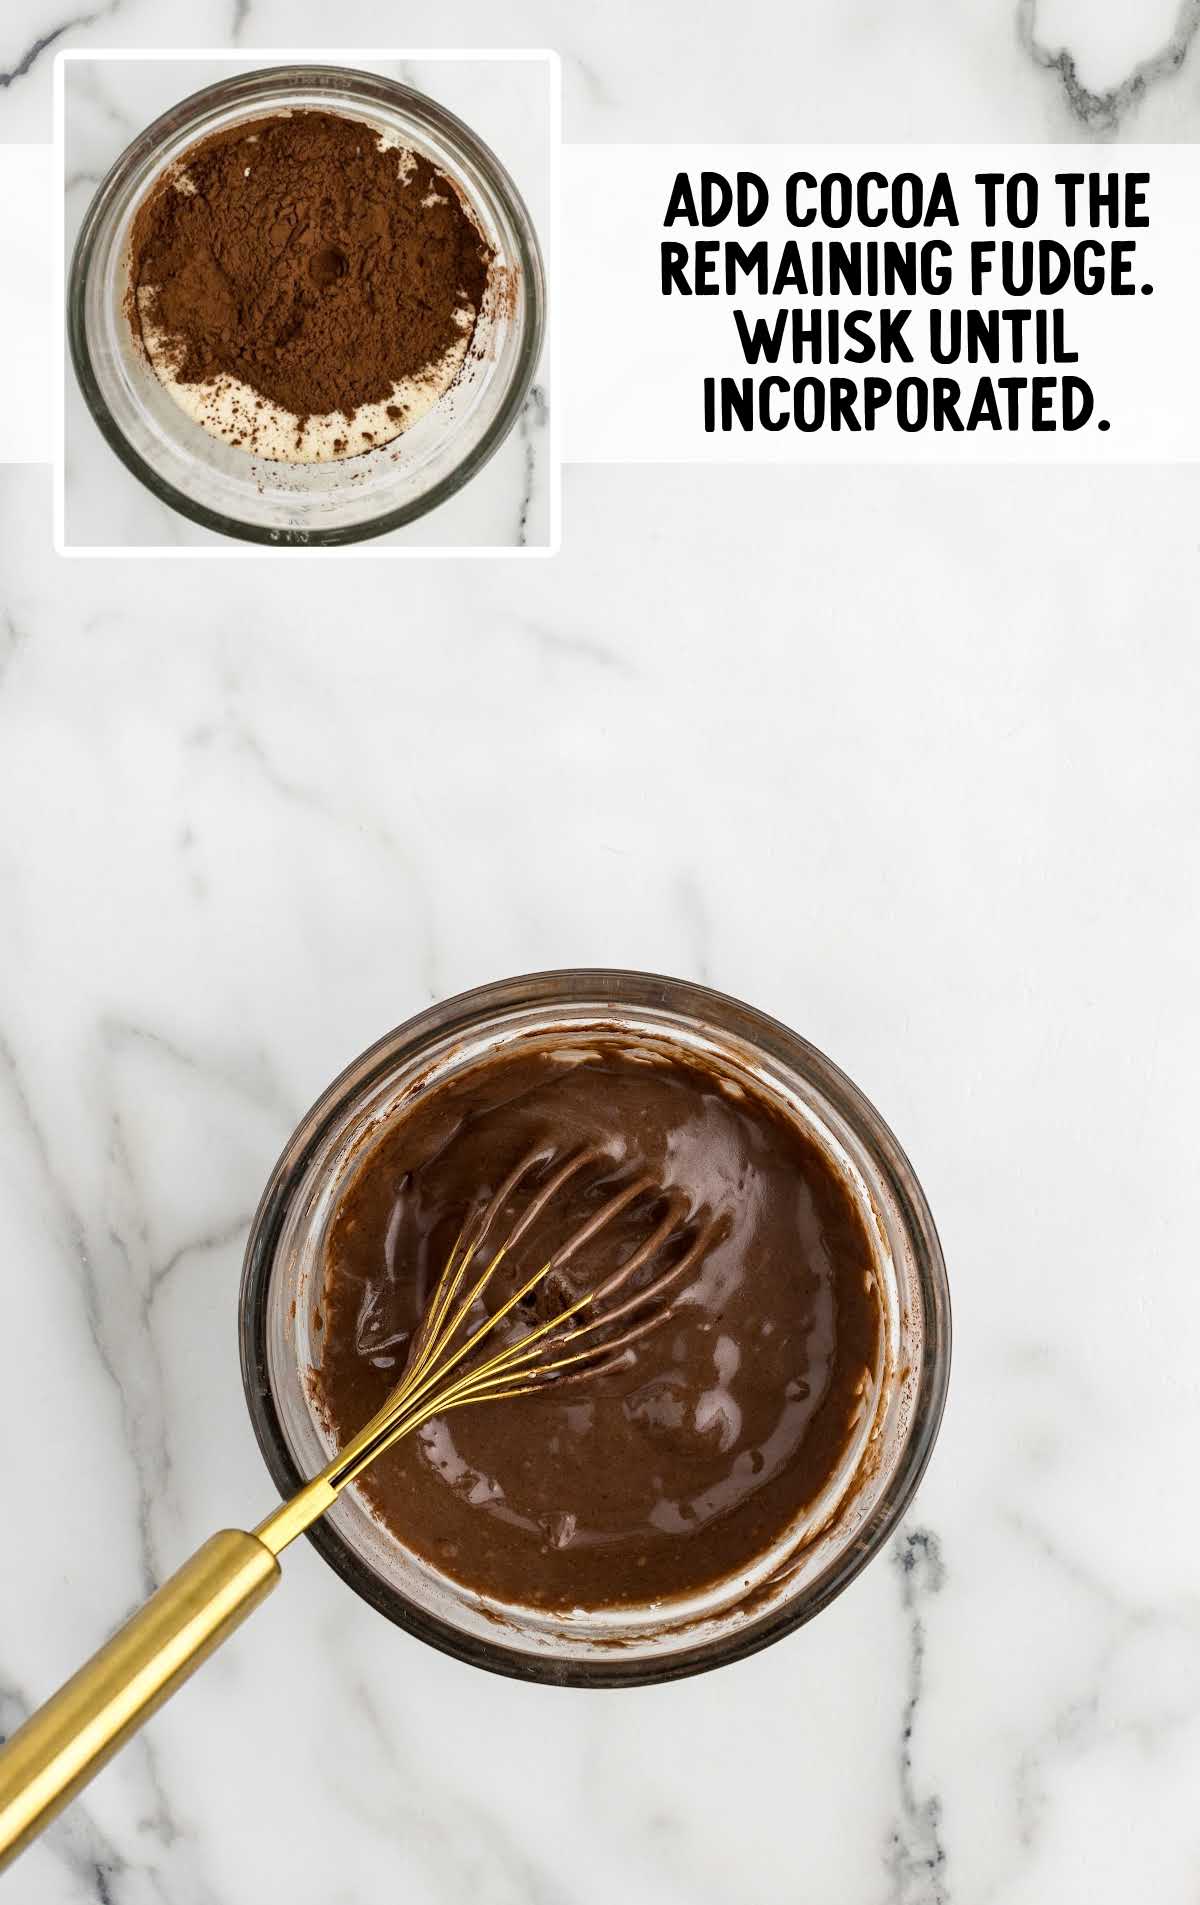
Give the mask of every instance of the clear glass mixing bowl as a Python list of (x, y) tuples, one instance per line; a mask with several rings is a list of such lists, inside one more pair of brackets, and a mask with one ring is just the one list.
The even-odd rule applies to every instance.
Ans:
[[(332, 67), (294, 66), (242, 74), (195, 93), (159, 118), (125, 151), (96, 192), (78, 235), (68, 281), (68, 331), (74, 367), (88, 407), (113, 450), (153, 494), (198, 523), (232, 537), (272, 545), (333, 546), (376, 536), (412, 521), (455, 494), (486, 462), (515, 423), (537, 366), (544, 327), (544, 274), (538, 241), (520, 194), (495, 155), (458, 119), (420, 92), (376, 75)], [(133, 339), (125, 309), (131, 224), (139, 205), (163, 171), (197, 140), (232, 124), (273, 112), (307, 108), (338, 112), (378, 127), (423, 154), (456, 183), (497, 255), (470, 352), (458, 379), (411, 430), (364, 456), (308, 465), (270, 461), (216, 439), (187, 417), (161, 384)]]
[(723, 1664), (763, 1647), (811, 1618), (848, 1584), (886, 1540), (912, 1497), (937, 1436), (950, 1368), (950, 1311), (944, 1265), (932, 1218), (910, 1165), (887, 1127), (853, 1084), (813, 1047), (775, 1021), (723, 995), (673, 979), (613, 970), (575, 970), (505, 980), (436, 1005), (380, 1040), (332, 1084), (295, 1131), (267, 1186), (248, 1240), (240, 1303), (242, 1376), (255, 1431), (272, 1477), (285, 1496), (320, 1469), (333, 1451), (309, 1394), (306, 1376), (321, 1354), (311, 1321), (321, 1290), (326, 1229), (345, 1184), (373, 1133), (433, 1084), (495, 1052), (563, 1037), (576, 1044), (601, 1039), (692, 1053), (769, 1093), (816, 1138), (852, 1193), (873, 1242), (885, 1313), (885, 1368), (876, 1403), (827, 1494), (753, 1572), (690, 1598), (651, 1607), (557, 1614), (496, 1601), (468, 1590), (407, 1550), (351, 1488), (308, 1536), (327, 1561), (368, 1602), (408, 1631), (465, 1661), (512, 1676), (557, 1684), (612, 1686), (669, 1679)]

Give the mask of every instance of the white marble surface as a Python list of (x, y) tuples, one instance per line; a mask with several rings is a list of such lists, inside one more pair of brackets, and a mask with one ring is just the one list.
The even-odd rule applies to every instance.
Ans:
[[(252, 57), (183, 59), (168, 55), (160, 60), (71, 60), (64, 67), (63, 149), (66, 193), (64, 235), (68, 260), (88, 204), (111, 165), (147, 125), (190, 93), (262, 63)], [(366, 57), (362, 65), (428, 94), (468, 123), (502, 160), (526, 202), (549, 264), (552, 69), (546, 60), (379, 59)], [(407, 526), (374, 540), (374, 549), (471, 547), (543, 550), (552, 542), (549, 349), (540, 362), (516, 425), (481, 472), (451, 500)], [(68, 548), (200, 548), (238, 550), (238, 544), (183, 517), (151, 494), (113, 454), (87, 409), (77, 383), (68, 369), (65, 379), (64, 538)]]
[(557, 47), (564, 61), (565, 137), (577, 140), (905, 140), (1076, 139), (1082, 133), (1160, 141), (1194, 138), (1200, 68), (1188, 55), (1199, 24), (1193, 0), (965, 0), (951, 9), (937, 1), (819, 0), (803, 9), (802, 24), (782, 0), (743, 0), (732, 15), (679, 7), (668, 0), (615, 0), (605, 8), (547, 4), (547, 0), (457, 0), (454, 8), (387, 9), (377, 0), (341, 0), (334, 10), (309, 0), (194, 0), (164, 7), (161, 0), (103, 0), (73, 11), (60, 0), (10, 0), (0, 24), (1, 137), (44, 138), (50, 99), (50, 59), (56, 46), (273, 47), (312, 44)]
[[(406, 566), (283, 564), (61, 564), (50, 554), (46, 471), (0, 475), (0, 1278), (6, 1327), (5, 1564), (0, 1571), (0, 1727), (12, 1726), (212, 1526), (257, 1517), (271, 1498), (239, 1395), (234, 1314), (242, 1238), (265, 1174), (296, 1115), (350, 1054), (423, 1002), (500, 973), (573, 962), (632, 963), (705, 979), (781, 1015), (843, 1063), (897, 1127), (927, 1187), (952, 1271), (957, 1336), (950, 1404), (935, 1460), (901, 1537), (815, 1625), (751, 1662), (672, 1688), (603, 1695), (514, 1687), (444, 1660), (382, 1624), (305, 1549), (288, 1555), (284, 1589), (4, 1881), (21, 1905), (372, 1905), (383, 1896), (430, 1905), (775, 1905), (789, 1898), (892, 1905), (1192, 1905), (1200, 1882), (1200, 1642), (1194, 1082), (1200, 1062), (1195, 869), (1199, 476), (1193, 471), (839, 472), (567, 471), (564, 553), (552, 562)], [(719, 60), (661, 7), (557, 19), (541, 5), (510, 8), (504, 37), (563, 46), (569, 137), (676, 136), (1068, 136), (1073, 88), (1111, 97), (1087, 122), (1155, 139), (1194, 132), (1198, 55), (1133, 96), (1175, 30), (1170, 7), (1087, 7), (847, 8), (829, 3), (798, 36), (753, 4)], [(223, 37), (294, 37), (296, 7), (120, 4), (85, 30), (98, 40)], [(0, 136), (41, 136), (44, 57), (0, 99)], [(10, 68), (64, 15), (22, 3), (1, 28)], [(345, 36), (377, 37), (378, 8), (340, 7)], [(458, 32), (498, 38), (490, 8), (463, 7)]]

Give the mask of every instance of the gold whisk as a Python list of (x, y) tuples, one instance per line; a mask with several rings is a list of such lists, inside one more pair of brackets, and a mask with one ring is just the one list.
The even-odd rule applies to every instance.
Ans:
[[(688, 1225), (689, 1201), (681, 1190), (663, 1191), (648, 1174), (624, 1182), (489, 1313), (484, 1302), (501, 1268), (565, 1186), (596, 1166), (596, 1185), (612, 1164), (601, 1150), (589, 1147), (559, 1162), (550, 1146), (529, 1151), (494, 1193), (478, 1219), (464, 1224), (411, 1343), (403, 1374), (380, 1410), (320, 1472), (252, 1531), (226, 1530), (212, 1536), (112, 1639), (0, 1748), (0, 1870), (20, 1852), (131, 1735), (222, 1642), (281, 1579), (278, 1557), (382, 1453), (436, 1415), (473, 1403), (506, 1399), (617, 1368), (638, 1340), (667, 1321), (689, 1276), (724, 1225), (720, 1216)], [(647, 1204), (649, 1231), (609, 1274), (546, 1318), (529, 1317), (529, 1303), (552, 1275), (640, 1199)], [(513, 1196), (532, 1182), (530, 1197), (498, 1244), (490, 1243)], [(496, 1351), (493, 1333), (506, 1325), (509, 1339)]]

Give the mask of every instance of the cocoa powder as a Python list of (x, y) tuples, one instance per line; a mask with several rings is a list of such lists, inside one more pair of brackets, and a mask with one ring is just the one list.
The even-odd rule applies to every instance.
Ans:
[(338, 411), (349, 419), (364, 404), (384, 404), (394, 429), (403, 426), (403, 405), (391, 403), (397, 384), (417, 380), (464, 340), (481, 307), (493, 256), (451, 182), (416, 152), (381, 146), (376, 129), (334, 113), (304, 110), (243, 123), (197, 143), (155, 187), (137, 214), (132, 229), (128, 313), (136, 331), (152, 333), (178, 384), (203, 384), (226, 374), (303, 422)]

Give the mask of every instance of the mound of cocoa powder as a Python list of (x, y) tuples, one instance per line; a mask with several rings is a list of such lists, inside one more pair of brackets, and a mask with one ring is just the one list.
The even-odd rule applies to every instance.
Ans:
[(304, 110), (243, 123), (196, 143), (155, 187), (135, 217), (131, 240), (130, 322), (165, 340), (172, 376), (181, 384), (203, 384), (226, 372), (298, 419), (340, 411), (349, 418), (363, 404), (388, 402), (397, 383), (419, 377), (463, 339), (462, 311), (473, 321), (482, 303), (492, 255), (451, 182), (413, 151), (381, 146), (373, 127), (333, 113)]

